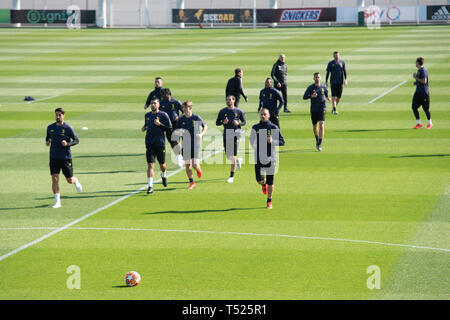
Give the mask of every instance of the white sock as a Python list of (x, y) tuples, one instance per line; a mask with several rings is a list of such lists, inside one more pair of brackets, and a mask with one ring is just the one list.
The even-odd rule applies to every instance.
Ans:
[(430, 118), (428, 121), (428, 124), (432, 125), (430, 124), (432, 124), (432, 120)]
[(419, 125), (422, 124), (420, 119), (417, 119), (417, 122)]
[(60, 201), (60, 193), (56, 193), (54, 194), (55, 202), (55, 203), (59, 203)]
[(148, 185), (149, 187), (153, 187), (153, 178), (148, 178)]

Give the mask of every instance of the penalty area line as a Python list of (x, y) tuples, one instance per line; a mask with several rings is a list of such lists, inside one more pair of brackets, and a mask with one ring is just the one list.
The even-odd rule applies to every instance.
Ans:
[(407, 82), (406, 80), (405, 80), (401, 82), (395, 86), (385, 92), (368, 102), (368, 104), (370, 104), (374, 102), (383, 97), (397, 88), (401, 86)]
[[(430, 250), (435, 251), (450, 252), (450, 249), (433, 247), (420, 245), (392, 243), (376, 241), (352, 239), (312, 236), (293, 235), (279, 234), (273, 234), (242, 232), (216, 231), (198, 230), (168, 229), (131, 228), (96, 227), (72, 227), (68, 230), (88, 230), (109, 231), (130, 231), (134, 232), (138, 231), (180, 233), (195, 233), (204, 234), (227, 235), (252, 236), (261, 236), (268, 237), (285, 238), (309, 240), (316, 240), (353, 243), (362, 244), (367, 244), (388, 246), (412, 248), (415, 249)], [(26, 227), (22, 228), (0, 228), (0, 230), (33, 230), (56, 229), (56, 227)]]
[[(42, 236), (37, 239), (32, 241), (1, 256), (0, 257), (0, 261), (1, 261), (29, 247), (39, 243), (46, 239), (47, 239), (56, 234), (67, 229), (76, 224), (96, 214), (97, 213), (109, 208), (118, 203), (140, 192), (148, 186), (146, 185), (142, 187), (104, 206), (88, 213), (77, 219)], [(202, 161), (207, 159), (224, 150), (222, 147), (221, 149), (211, 153), (206, 156), (201, 158)], [(166, 177), (170, 177), (178, 173), (185, 168), (179, 168)], [(162, 179), (158, 179), (155, 183), (157, 183)]]

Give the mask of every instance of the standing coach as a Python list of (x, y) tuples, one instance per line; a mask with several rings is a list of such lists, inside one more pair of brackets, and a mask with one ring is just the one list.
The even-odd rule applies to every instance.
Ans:
[(241, 95), (243, 96), (246, 102), (248, 102), (248, 98), (243, 91), (242, 79), (243, 75), (243, 70), (240, 68), (236, 68), (235, 71), (235, 76), (231, 78), (228, 80), (225, 92), (225, 98), (231, 95), (235, 97), (235, 107), (238, 107)]
[(273, 66), (271, 73), (271, 76), (274, 82), (274, 87), (280, 91), (281, 91), (283, 97), (284, 105), (283, 103), (284, 108), (283, 112), (291, 112), (287, 107), (287, 66), (285, 62), (285, 55), (281, 53), (278, 59)]

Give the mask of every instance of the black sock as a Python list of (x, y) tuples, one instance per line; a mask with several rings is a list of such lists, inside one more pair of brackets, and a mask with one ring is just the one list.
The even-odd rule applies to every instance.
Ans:
[(271, 202), (273, 200), (271, 198), (267, 198), (267, 202)]
[(319, 138), (318, 141), (318, 145), (321, 145), (322, 141), (323, 140)]
[(190, 183), (193, 183), (194, 181), (193, 177), (192, 179), (191, 177), (189, 180)]
[(318, 139), (319, 139), (317, 135), (315, 136), (316, 142), (317, 145), (318, 143)]
[(230, 177), (234, 177), (234, 172), (232, 170), (230, 173)]

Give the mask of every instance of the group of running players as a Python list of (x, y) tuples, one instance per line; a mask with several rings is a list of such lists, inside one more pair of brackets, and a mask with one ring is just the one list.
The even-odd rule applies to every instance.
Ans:
[[(201, 157), (201, 141), (208, 128), (206, 124), (200, 116), (193, 113), (193, 103), (189, 99), (182, 103), (173, 97), (170, 88), (163, 88), (163, 78), (155, 77), (155, 88), (148, 96), (143, 109), (150, 107), (151, 111), (145, 114), (145, 122), (141, 129), (146, 134), (145, 138), (148, 182), (147, 194), (153, 194), (154, 168), (156, 161), (158, 161), (161, 173), (161, 181), (164, 187), (168, 186), (167, 175), (165, 139), (171, 144), (178, 168), (185, 168), (190, 190), (195, 188), (194, 169), (199, 180), (203, 175), (200, 165)], [(280, 130), (279, 113), (283, 105), (285, 112), (291, 112), (287, 107), (287, 67), (285, 62), (286, 56), (282, 53), (272, 68), (271, 77), (266, 78), (264, 87), (260, 92), (258, 109), (260, 121), (252, 127), (249, 141), (255, 152), (255, 175), (257, 183), (261, 185), (261, 190), (267, 197), (267, 208), (271, 210), (274, 185), (274, 178), (276, 163), (276, 146), (283, 146), (285, 142)], [(307, 88), (303, 96), (304, 100), (310, 99), (310, 110), (317, 150), (322, 152), (322, 146), (326, 108), (326, 100), (331, 101), (333, 106), (332, 113), (338, 115), (337, 106), (342, 95), (343, 87), (347, 85), (347, 75), (345, 63), (336, 50), (326, 69), (326, 84), (321, 84), (321, 74), (317, 72), (313, 74), (314, 83)], [(55, 201), (53, 208), (61, 207), (59, 184), (59, 174), (61, 169), (69, 184), (74, 184), (78, 192), (82, 192), (82, 186), (73, 173), (72, 159), (70, 147), (80, 142), (72, 127), (65, 122), (65, 110), (58, 107), (55, 111), (56, 122), (47, 127), (46, 145), (50, 147), (50, 170)], [(226, 87), (226, 106), (217, 113), (216, 126), (223, 126), (223, 143), (226, 156), (231, 162), (230, 174), (226, 182), (233, 183), (235, 172), (241, 168), (242, 158), (238, 158), (238, 147), (242, 132), (242, 126), (246, 125), (246, 114), (238, 107), (241, 94), (247, 102), (247, 97), (244, 93), (242, 83), (243, 69), (236, 68), (234, 77), (229, 80)], [(422, 127), (418, 110), (422, 105), (428, 120), (427, 129), (431, 129), (432, 125), (429, 104), (428, 74), (424, 66), (424, 59), (420, 56), (416, 61), (417, 72), (413, 74), (416, 87), (412, 107), (417, 123), (414, 129)], [(328, 81), (330, 75), (332, 99), (328, 96)]]

